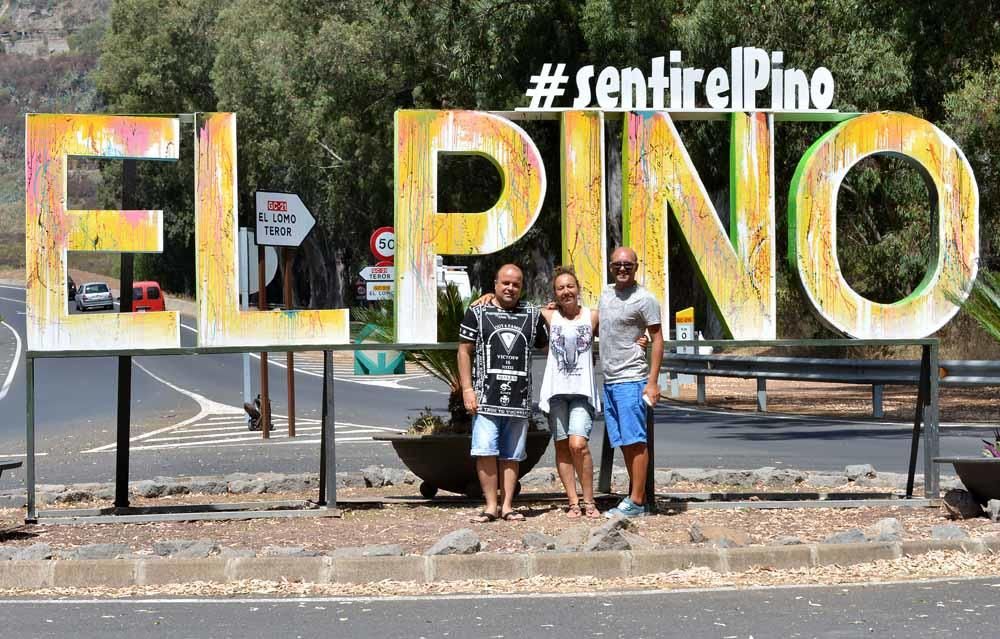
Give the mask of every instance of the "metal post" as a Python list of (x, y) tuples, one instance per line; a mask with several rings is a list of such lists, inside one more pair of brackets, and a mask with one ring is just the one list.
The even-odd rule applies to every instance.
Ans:
[[(119, 356), (118, 360), (117, 383), (117, 418), (116, 441), (115, 486), (114, 508), (125, 508), (129, 506), (128, 484), (129, 472), (131, 397), (132, 378), (131, 374), (132, 362), (131, 356)], [(122, 252), (120, 260), (120, 313), (128, 313), (132, 312), (133, 282), (133, 254)], [(135, 209), (136, 160), (123, 160), (122, 205), (125, 210)]]
[[(246, 228), (239, 228), (239, 252), (241, 257), (240, 272), (240, 291), (241, 295), (240, 308), (245, 312), (249, 307), (249, 295), (250, 265), (249, 240)], [(241, 354), (242, 364), (243, 402), (248, 405), (253, 403), (250, 372), (250, 354), (245, 352)]]
[(26, 474), (27, 510), (26, 523), (37, 523), (36, 498), (35, 449), (35, 428), (34, 373), (34, 359), (28, 355), (26, 359)]
[(939, 455), (939, 420), (938, 411), (939, 389), (939, 347), (936, 341), (928, 346), (923, 347), (928, 350), (928, 374), (927, 378), (928, 390), (925, 400), (925, 412), (924, 416), (925, 432), (924, 463), (924, 476), (925, 498), (935, 498), (939, 497), (940, 475), (939, 466), (932, 461)]
[(704, 375), (697, 375), (696, 379), (697, 395), (697, 403), (700, 405), (704, 405), (706, 402), (706, 379)]
[(648, 462), (647, 473), (645, 480), (646, 508), (649, 513), (657, 513), (655, 486), (655, 448), (654, 409), (648, 406), (644, 406), (646, 415), (647, 441), (646, 445)]
[(883, 398), (884, 386), (881, 384), (872, 384), (872, 416), (875, 418), (881, 418), (884, 416), (883, 403)]
[[(263, 439), (269, 439), (270, 435), (271, 417), (268, 381), (268, 352), (260, 352), (260, 372), (261, 380), (260, 384), (261, 404), (260, 410), (261, 414), (261, 431)], [(259, 281), (258, 298), (258, 310), (267, 311), (265, 271), (265, 247), (258, 244), (258, 277)]]
[(322, 423), (321, 434), (319, 504), (331, 508), (336, 508), (337, 503), (336, 494), (335, 417), (334, 382), (332, 351), (323, 351), (323, 384), (321, 418)]
[[(286, 353), (287, 422), (287, 433), (289, 438), (295, 437), (295, 389), (294, 366), (294, 353), (290, 351)], [(293, 289), (292, 276), (293, 256), (292, 249), (283, 246), (283, 294), (285, 310), (293, 309)]]
[(757, 407), (757, 412), (767, 412), (766, 378), (757, 378), (756, 382), (757, 384), (757, 391), (756, 395)]
[(605, 426), (603, 437), (600, 469), (598, 481), (598, 492), (606, 494), (611, 492), (613, 466), (614, 450), (610, 443), (609, 437)]
[(906, 498), (912, 498), (915, 479), (915, 471), (920, 440), (922, 420), (924, 419), (924, 407), (929, 390), (930, 368), (930, 355), (929, 348), (925, 344), (922, 348), (921, 367), (918, 382), (918, 390), (915, 408), (913, 429), (912, 433), (906, 493)]

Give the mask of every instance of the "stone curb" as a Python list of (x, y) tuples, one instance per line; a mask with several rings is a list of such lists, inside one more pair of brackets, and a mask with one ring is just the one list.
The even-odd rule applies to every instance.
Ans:
[(307, 583), (372, 583), (387, 581), (437, 582), (471, 580), (514, 580), (535, 577), (577, 577), (624, 578), (701, 567), (722, 573), (738, 573), (755, 568), (796, 569), (830, 565), (850, 565), (917, 555), (935, 551), (960, 551), (969, 554), (1000, 553), (1000, 537), (963, 540), (922, 540), (890, 543), (814, 544), (791, 546), (758, 546), (722, 549), (705, 548), (602, 552), (482, 553), (469, 555), (374, 557), (361, 558), (313, 557), (159, 558), (76, 560), (20, 560), (0, 562), (0, 589), (80, 588), (85, 587), (116, 588), (198, 582), (224, 583), (242, 580), (285, 581)]

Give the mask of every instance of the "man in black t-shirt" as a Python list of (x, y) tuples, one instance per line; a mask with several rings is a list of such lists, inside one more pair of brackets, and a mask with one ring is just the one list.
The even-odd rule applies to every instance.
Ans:
[[(506, 520), (522, 520), (524, 516), (513, 510), (512, 501), (518, 477), (519, 462), (525, 458), (525, 444), (528, 420), (531, 416), (531, 352), (534, 347), (544, 347), (547, 339), (546, 325), (539, 309), (532, 305), (519, 302), (524, 276), (520, 268), (508, 263), (498, 270), (495, 282), (495, 298), (491, 303), (469, 308), (459, 328), (458, 364), (465, 407), (473, 416), (471, 456), (476, 457), (478, 477), (486, 500), (485, 509), (473, 519), (477, 522), (489, 522), (500, 516)], [(502, 476), (502, 506), (498, 509), (498, 474)], [(473, 359), (475, 363), (475, 373), (473, 377)]]

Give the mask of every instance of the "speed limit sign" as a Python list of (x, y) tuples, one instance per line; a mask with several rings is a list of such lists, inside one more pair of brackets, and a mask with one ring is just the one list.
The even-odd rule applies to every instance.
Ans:
[(392, 260), (395, 252), (395, 240), (393, 227), (385, 226), (376, 229), (371, 236), (370, 241), (370, 249), (374, 256), (379, 260)]

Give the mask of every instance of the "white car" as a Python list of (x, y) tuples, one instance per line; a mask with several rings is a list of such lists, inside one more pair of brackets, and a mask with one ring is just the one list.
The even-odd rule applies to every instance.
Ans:
[(108, 284), (101, 282), (93, 282), (83, 284), (78, 287), (75, 299), (77, 310), (84, 311), (103, 308), (108, 309), (113, 309), (114, 303), (112, 294)]

